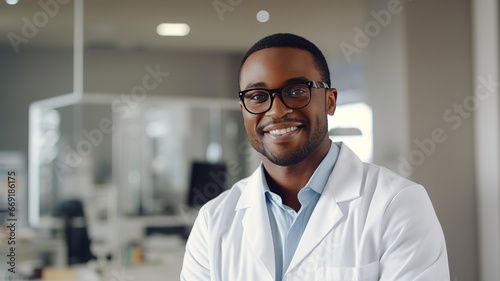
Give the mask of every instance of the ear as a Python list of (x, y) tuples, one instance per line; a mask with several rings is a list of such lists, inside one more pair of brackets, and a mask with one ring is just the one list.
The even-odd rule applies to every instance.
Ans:
[(326, 98), (327, 113), (330, 115), (333, 115), (335, 111), (336, 107), (337, 94), (337, 90), (334, 88), (330, 88), (332, 89), (327, 89)]
[(241, 100), (239, 101), (239, 105), (243, 119), (244, 123), (246, 122), (246, 114), (248, 113), (243, 104)]

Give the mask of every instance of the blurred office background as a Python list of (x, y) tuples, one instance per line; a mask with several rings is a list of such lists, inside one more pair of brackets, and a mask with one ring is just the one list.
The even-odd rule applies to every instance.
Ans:
[[(338, 113), (328, 121), (332, 139), (350, 142), (364, 160), (387, 167), (425, 186), (430, 196), (446, 236), (452, 280), (500, 280), (499, 139), (500, 124), (498, 93), (499, 34), (498, 3), (493, 0), (379, 0), (251, 1), (247, 0), (183, 1), (135, 1), (113, 0), (76, 2), (63, 0), (15, 1), (1, 0), (0, 8), (0, 178), (4, 179), (8, 170), (17, 170), (17, 263), (19, 276), (55, 280), (119, 280), (130, 277), (141, 280), (177, 280), (182, 260), (184, 242), (197, 207), (251, 172), (258, 164), (258, 156), (248, 147), (237, 100), (239, 66), (243, 54), (254, 42), (271, 33), (290, 32), (309, 38), (324, 52), (331, 70), (333, 87), (339, 89)], [(184, 23), (184, 36), (159, 36), (157, 28), (161, 23)], [(0, 191), (2, 222), (7, 214), (7, 187)], [(8, 233), (2, 226), (0, 250), (6, 250)], [(0, 275), (7, 269), (6, 261), (2, 260)]]

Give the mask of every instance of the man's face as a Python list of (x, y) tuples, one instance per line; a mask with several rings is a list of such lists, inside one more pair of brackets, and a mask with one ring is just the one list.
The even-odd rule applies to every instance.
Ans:
[[(301, 162), (314, 153), (321, 143), (328, 141), (327, 114), (333, 115), (335, 109), (336, 95), (336, 89), (323, 89), (311, 88), (311, 102), (303, 109), (290, 109), (286, 107), (276, 94), (272, 107), (267, 112), (260, 114), (250, 114), (239, 101), (243, 115), (244, 123), (250, 143), (255, 149), (274, 164), (282, 166), (290, 166)], [(258, 88), (275, 89), (295, 82), (306, 81), (323, 81), (319, 72), (316, 68), (311, 54), (304, 50), (294, 48), (280, 47), (260, 50), (249, 56), (241, 68), (240, 77), (240, 90)]]

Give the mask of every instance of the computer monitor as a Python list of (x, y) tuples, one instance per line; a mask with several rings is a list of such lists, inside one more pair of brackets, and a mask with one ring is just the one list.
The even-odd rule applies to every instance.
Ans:
[(189, 191), (187, 204), (191, 207), (200, 207), (226, 190), (227, 174), (227, 168), (225, 164), (221, 163), (213, 163), (197, 161), (192, 162)]

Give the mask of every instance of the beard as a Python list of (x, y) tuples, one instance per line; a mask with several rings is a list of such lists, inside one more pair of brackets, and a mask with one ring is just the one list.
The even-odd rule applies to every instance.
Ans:
[[(307, 123), (302, 122), (304, 125), (300, 128), (307, 137), (306, 141), (297, 148), (293, 149), (289, 148), (287, 143), (279, 143), (277, 144), (283, 148), (279, 150), (273, 150), (266, 147), (262, 140), (264, 133), (260, 128), (257, 135), (261, 138), (253, 138), (250, 142), (253, 148), (275, 165), (284, 166), (291, 166), (300, 163), (313, 153), (320, 145), (324, 140), (327, 135), (328, 128), (326, 116), (323, 118), (317, 117), (317, 125), (315, 128), (311, 128), (310, 123), (306, 122)], [(282, 121), (299, 121), (297, 120), (286, 119)]]

